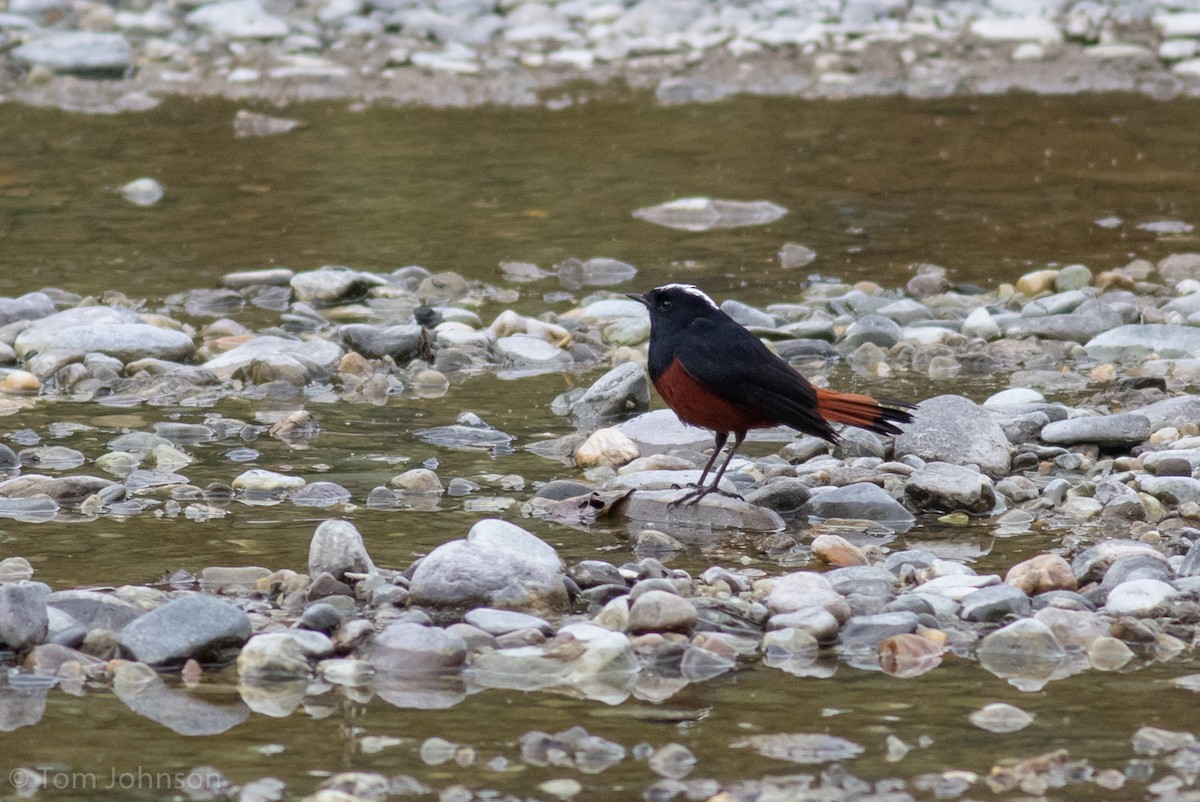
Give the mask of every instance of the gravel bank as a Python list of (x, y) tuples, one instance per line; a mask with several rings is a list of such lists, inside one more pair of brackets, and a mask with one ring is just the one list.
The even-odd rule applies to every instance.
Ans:
[(1026, 91), (1045, 93), (1128, 91), (1163, 98), (1200, 95), (1200, 5), (1190, 2), (922, 2), (852, 0), (799, 4), (762, 0), (734, 6), (709, 0), (643, 0), (636, 2), (444, 0), (424, 4), (407, 0), (328, 0), (290, 4), (245, 0), (121, 3), (114, 6), (93, 0), (12, 0), (1, 15), (0, 96), (22, 102), (98, 112), (145, 109), (168, 95), (209, 96), (289, 102), (320, 99), (463, 106), (483, 103), (566, 105), (580, 98), (629, 89), (652, 92), (664, 103), (706, 101), (743, 92), (817, 98), (892, 95), (922, 97)]

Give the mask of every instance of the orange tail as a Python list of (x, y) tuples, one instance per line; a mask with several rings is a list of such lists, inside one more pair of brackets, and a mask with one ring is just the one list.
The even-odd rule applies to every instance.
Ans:
[(912, 405), (901, 402), (887, 401), (881, 402), (869, 396), (858, 394), (838, 392), (815, 387), (816, 393), (818, 414), (827, 421), (846, 424), (866, 429), (879, 434), (898, 434), (902, 431), (894, 424), (912, 422), (912, 417), (905, 409), (911, 409)]

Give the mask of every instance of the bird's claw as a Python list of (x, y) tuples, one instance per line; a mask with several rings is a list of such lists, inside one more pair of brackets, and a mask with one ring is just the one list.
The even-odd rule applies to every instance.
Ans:
[(712, 493), (716, 493), (725, 497), (745, 501), (744, 497), (738, 493), (723, 490), (714, 486), (702, 487), (695, 485), (689, 485), (695, 489), (668, 504), (668, 508), (672, 509), (682, 506), (692, 506), (696, 504), (704, 497)]

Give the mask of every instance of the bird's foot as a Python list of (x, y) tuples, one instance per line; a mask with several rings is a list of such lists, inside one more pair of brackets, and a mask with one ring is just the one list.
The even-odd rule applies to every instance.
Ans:
[(702, 487), (691, 485), (694, 489), (668, 504), (668, 508), (672, 509), (682, 506), (693, 506), (706, 496), (713, 493), (737, 500), (744, 501), (744, 497), (735, 492), (731, 492), (719, 489), (715, 486)]

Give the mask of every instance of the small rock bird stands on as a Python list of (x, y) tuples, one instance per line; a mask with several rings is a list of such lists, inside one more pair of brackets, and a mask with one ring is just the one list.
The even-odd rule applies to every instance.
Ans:
[[(691, 284), (667, 284), (644, 294), (627, 295), (648, 307), (650, 318), (649, 373), (657, 391), (682, 422), (714, 431), (716, 446), (697, 483), (697, 489), (675, 502), (695, 501), (716, 490), (728, 465), (750, 429), (783, 425), (833, 442), (839, 439), (830, 422), (848, 424), (882, 434), (899, 434), (896, 423), (911, 423), (910, 404), (877, 400), (866, 395), (837, 392), (815, 387), (768, 348), (754, 335), (723, 312), (709, 296)], [(709, 487), (703, 483), (732, 432), (735, 442)]]

